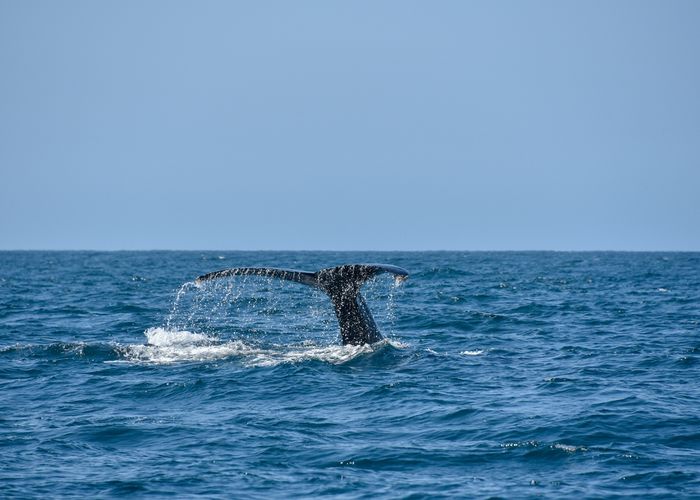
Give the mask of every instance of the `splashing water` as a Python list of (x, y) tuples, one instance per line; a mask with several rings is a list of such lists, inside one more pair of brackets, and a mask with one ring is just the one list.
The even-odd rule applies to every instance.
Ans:
[[(164, 326), (148, 328), (145, 332), (147, 344), (122, 347), (125, 361), (155, 363), (210, 361), (233, 357), (243, 358), (244, 364), (252, 366), (273, 366), (280, 363), (294, 363), (313, 359), (336, 364), (346, 362), (360, 355), (370, 353), (389, 345), (399, 349), (405, 346), (396, 340), (385, 340), (371, 346), (339, 345), (338, 340), (338, 326), (330, 299), (321, 291), (261, 276), (237, 276), (232, 278), (200, 283), (186, 282), (178, 289)], [(395, 320), (394, 308), (396, 291), (402, 281), (378, 276), (364, 285), (363, 292), (381, 329), (386, 334), (390, 334)]]

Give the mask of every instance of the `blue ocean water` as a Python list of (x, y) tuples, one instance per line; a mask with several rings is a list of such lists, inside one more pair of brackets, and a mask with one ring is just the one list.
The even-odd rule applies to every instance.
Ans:
[[(324, 495), (350, 498), (582, 496), (700, 496), (700, 253), (413, 252), (0, 252), (0, 497), (204, 496), (210, 498), (310, 497)], [(311, 270), (353, 262), (379, 262), (403, 266), (412, 275), (399, 287), (386, 275), (366, 285), (364, 292), (386, 340), (372, 346), (341, 346), (329, 299), (304, 286), (258, 278), (236, 278), (198, 287), (190, 282), (198, 275), (230, 266), (273, 266)]]

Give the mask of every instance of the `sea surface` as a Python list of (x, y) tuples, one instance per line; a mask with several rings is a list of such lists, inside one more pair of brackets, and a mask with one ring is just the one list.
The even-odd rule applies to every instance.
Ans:
[[(700, 497), (700, 253), (535, 252), (152, 252), (0, 252), (0, 498), (109, 497), (304, 498), (322, 496), (343, 498), (538, 497)], [(385, 274), (366, 284), (363, 292), (386, 339), (372, 346), (341, 346), (331, 303), (322, 293), (298, 284), (258, 277), (238, 277), (197, 285), (192, 281), (200, 274), (235, 266), (272, 266), (313, 271), (341, 264), (366, 262), (399, 265), (411, 274), (400, 286)]]

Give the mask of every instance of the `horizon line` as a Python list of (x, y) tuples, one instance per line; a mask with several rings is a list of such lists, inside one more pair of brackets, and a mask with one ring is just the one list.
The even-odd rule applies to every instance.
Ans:
[(700, 249), (693, 250), (665, 249), (547, 249), (392, 249), (388, 250), (372, 249), (176, 249), (155, 248), (145, 249), (131, 249), (127, 248), (117, 249), (65, 248), (17, 248), (13, 249), (0, 249), (0, 252), (112, 252), (234, 252), (320, 252), (359, 252), (392, 253), (402, 252), (406, 253), (437, 252), (517, 252), (588, 253), (604, 252), (611, 253), (617, 252), (622, 253), (698, 253)]

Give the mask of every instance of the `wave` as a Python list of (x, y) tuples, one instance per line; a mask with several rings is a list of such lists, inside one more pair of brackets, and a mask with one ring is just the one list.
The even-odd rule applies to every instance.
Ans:
[(7, 356), (20, 356), (23, 358), (44, 358), (48, 359), (71, 358), (104, 359), (112, 358), (116, 356), (116, 351), (112, 345), (105, 343), (65, 342), (56, 342), (48, 344), (36, 344), (18, 343), (10, 345), (0, 346), (0, 355)]
[(273, 367), (283, 363), (292, 364), (314, 361), (318, 361), (337, 365), (349, 362), (359, 357), (377, 352), (387, 348), (402, 349), (408, 346), (396, 340), (384, 339), (376, 344), (354, 345), (321, 344), (308, 340), (302, 342), (287, 344), (265, 344), (250, 342), (238, 339), (223, 341), (214, 336), (185, 330), (172, 330), (161, 327), (151, 327), (144, 332), (147, 342), (143, 344), (64, 342), (45, 344), (17, 344), (0, 346), (0, 355), (5, 356), (53, 360), (61, 359), (65, 360), (78, 359), (120, 364), (167, 364), (197, 362), (207, 362), (238, 358), (246, 367)]

